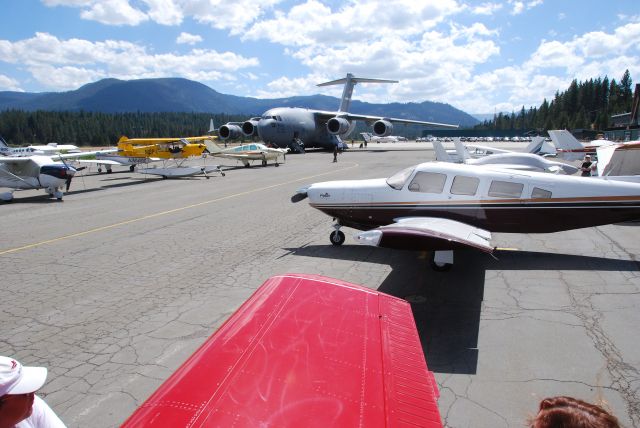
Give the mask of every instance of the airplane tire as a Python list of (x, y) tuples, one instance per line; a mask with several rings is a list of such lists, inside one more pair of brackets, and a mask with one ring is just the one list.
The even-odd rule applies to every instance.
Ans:
[(130, 172), (134, 172), (135, 168), (135, 165), (131, 165), (129, 168)]
[(221, 173), (221, 174), (224, 178), (225, 174), (225, 173)]
[(335, 246), (339, 246), (342, 245), (345, 241), (345, 236), (343, 232), (339, 230), (334, 230), (330, 235), (330, 239), (331, 243)]
[(279, 167), (279, 163), (275, 163), (275, 166), (278, 167)]
[(265, 167), (267, 166), (267, 162), (266, 160), (262, 160), (262, 166)]
[(102, 173), (102, 169), (100, 168), (98, 168), (97, 171), (98, 173)]
[(429, 260), (430, 265), (433, 270), (439, 272), (444, 272), (448, 271), (452, 268), (452, 264), (450, 263), (443, 263), (445, 264), (436, 263), (434, 259), (435, 255), (435, 251), (431, 256)]

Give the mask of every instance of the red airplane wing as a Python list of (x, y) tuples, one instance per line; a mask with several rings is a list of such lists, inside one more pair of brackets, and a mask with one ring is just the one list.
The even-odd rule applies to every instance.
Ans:
[(436, 401), (438, 392), (432, 373), (428, 371), (409, 304), (403, 300), (356, 285), (322, 276), (287, 274), (269, 279), (124, 423), (124, 427), (156, 426), (187, 427), (217, 426), (226, 427), (286, 426), (325, 427), (419, 426), (442, 427)]

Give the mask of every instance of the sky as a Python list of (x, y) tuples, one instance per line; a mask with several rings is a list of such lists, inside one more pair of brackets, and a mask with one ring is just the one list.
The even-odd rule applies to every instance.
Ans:
[(619, 81), (627, 68), (634, 82), (640, 82), (640, 3), (636, 0), (531, 0), (527, 1), (387, 0), (325, 1), (245, 0), (0, 0), (0, 91), (52, 92), (72, 90), (104, 78), (130, 79), (169, 77), (181, 77), (198, 81), (222, 93), (261, 98), (322, 94), (340, 97), (341, 86), (317, 87), (319, 83), (344, 77), (348, 72), (360, 77), (395, 79), (399, 84), (357, 84), (352, 98), (373, 103), (434, 101), (448, 103), (468, 113), (507, 112), (541, 104), (544, 98), (551, 99), (557, 90), (564, 91), (573, 79), (584, 80), (606, 75)]

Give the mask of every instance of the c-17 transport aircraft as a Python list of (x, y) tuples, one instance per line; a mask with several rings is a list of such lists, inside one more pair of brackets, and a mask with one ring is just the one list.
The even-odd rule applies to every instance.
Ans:
[(345, 236), (339, 229), (344, 226), (363, 230), (354, 237), (361, 243), (381, 247), (416, 250), (434, 250), (430, 265), (437, 270), (448, 270), (453, 262), (453, 249), (474, 248), (490, 254), (495, 248), (490, 244), (491, 232), (531, 233), (547, 233), (640, 219), (640, 183), (626, 182), (611, 178), (593, 178), (551, 174), (539, 172), (525, 172), (481, 166), (435, 162), (429, 162), (407, 168), (386, 179), (347, 180), (316, 183), (298, 190), (291, 200), (297, 202), (308, 197), (310, 205), (335, 219), (334, 231), (329, 236), (333, 245), (344, 244)]
[(323, 86), (345, 84), (340, 105), (337, 111), (326, 111), (287, 107), (275, 108), (268, 110), (260, 117), (255, 117), (243, 122), (230, 122), (220, 127), (219, 134), (221, 139), (236, 139), (242, 136), (258, 136), (266, 144), (272, 144), (282, 148), (289, 148), (294, 152), (300, 152), (307, 148), (322, 148), (332, 150), (336, 145), (340, 150), (349, 148), (342, 140), (348, 137), (355, 128), (355, 121), (364, 121), (372, 125), (373, 135), (380, 137), (391, 135), (393, 128), (393, 123), (414, 124), (435, 127), (455, 128), (459, 126), (430, 122), (355, 114), (349, 112), (354, 86), (358, 83), (396, 83), (398, 81), (356, 77), (348, 72), (347, 77), (316, 85)]

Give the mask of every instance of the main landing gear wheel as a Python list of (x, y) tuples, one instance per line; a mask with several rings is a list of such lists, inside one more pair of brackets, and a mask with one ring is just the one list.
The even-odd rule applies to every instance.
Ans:
[(435, 261), (435, 252), (432, 252), (434, 253), (430, 256), (429, 263), (431, 267), (434, 271), (440, 272), (444, 272), (448, 271), (452, 268), (452, 264), (451, 263), (447, 263), (439, 262)]
[(345, 241), (345, 234), (339, 230), (334, 230), (330, 235), (330, 240), (333, 245), (338, 246), (342, 245)]
[(131, 165), (129, 168), (130, 172), (134, 172), (135, 168), (135, 165)]
[(262, 166), (265, 167), (267, 166), (267, 162), (266, 160), (262, 160)]

